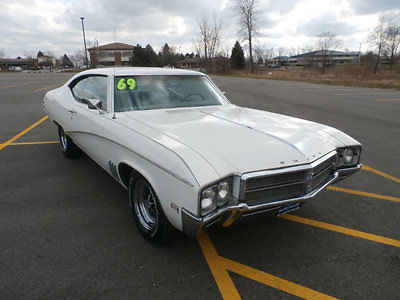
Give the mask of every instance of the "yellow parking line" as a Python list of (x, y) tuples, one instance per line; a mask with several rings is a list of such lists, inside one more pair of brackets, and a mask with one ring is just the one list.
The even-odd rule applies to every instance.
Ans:
[(400, 178), (395, 177), (393, 176), (380, 171), (372, 168), (365, 165), (363, 165), (362, 168), (364, 170), (369, 171), (386, 178), (394, 181), (398, 183), (400, 183)]
[(239, 211), (236, 210), (232, 211), (230, 216), (228, 218), (222, 225), (224, 227), (228, 227), (234, 222), (236, 218), (235, 218), (238, 212)]
[(392, 201), (396, 202), (400, 202), (400, 198), (389, 196), (372, 193), (364, 192), (365, 191), (360, 191), (344, 188), (332, 186), (329, 186), (327, 189), (335, 191), (341, 192), (358, 195), (367, 197), (379, 199)]
[(231, 260), (226, 258), (220, 257), (221, 261), (225, 268), (233, 272), (263, 284), (267, 285), (271, 287), (293, 295), (306, 299), (338, 299), (327, 295), (294, 283), (278, 277), (255, 269), (250, 267)]
[(345, 89), (347, 88), (342, 89), (338, 88), (339, 89), (305, 89), (302, 91), (307, 92), (318, 92), (325, 91), (329, 92), (334, 91), (360, 91), (357, 89)]
[(9, 144), (9, 146), (13, 146), (28, 145), (32, 145), (49, 144), (55, 144), (60, 142), (58, 141), (46, 141), (42, 142), (27, 142), (13, 143)]
[(400, 93), (395, 93), (379, 92), (363, 92), (359, 93), (344, 93), (334, 94), (335, 95), (344, 96), (351, 95), (349, 96), (356, 95), (397, 95)]
[(400, 99), (400, 98), (380, 98), (382, 99), (377, 99), (377, 101), (399, 101)]
[(49, 89), (60, 86), (62, 85), (59, 83), (57, 84), (56, 84), (48, 86), (34, 90), (33, 92), (38, 92), (44, 90)]
[(255, 269), (220, 256), (219, 255), (206, 232), (203, 232), (197, 236), (198, 241), (220, 291), (223, 299), (241, 299), (233, 282), (227, 271), (228, 270), (250, 279), (261, 283), (293, 295), (307, 299), (337, 299), (283, 279), (275, 276)]
[(10, 88), (13, 87), (17, 87), (27, 85), (32, 84), (32, 82), (27, 82), (19, 84), (14, 84), (5, 86), (1, 86), (0, 89)]
[(220, 261), (220, 257), (211, 241), (206, 232), (202, 232), (197, 238), (207, 262), (214, 278), (221, 293), (224, 299), (241, 299), (234, 284), (227, 271), (221, 265)]
[(0, 150), (4, 149), (6, 147), (19, 138), (37, 126), (47, 119), (48, 119), (48, 116), (45, 116), (38, 121), (28, 127), (10, 139), (4, 143), (0, 145)]
[(352, 236), (372, 241), (396, 247), (400, 247), (400, 240), (397, 240), (368, 233), (363, 232), (344, 227), (331, 224), (310, 219), (288, 214), (284, 215), (281, 215), (280, 218), (300, 223), (332, 231)]

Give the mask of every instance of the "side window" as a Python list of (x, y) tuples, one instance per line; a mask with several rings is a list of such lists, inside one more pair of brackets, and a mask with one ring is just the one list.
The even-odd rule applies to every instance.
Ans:
[(91, 76), (85, 78), (81, 80), (76, 83), (71, 88), (73, 94), (75, 98), (78, 102), (82, 102), (82, 99), (97, 99), (101, 100), (101, 110), (107, 110), (107, 77), (103, 76)]

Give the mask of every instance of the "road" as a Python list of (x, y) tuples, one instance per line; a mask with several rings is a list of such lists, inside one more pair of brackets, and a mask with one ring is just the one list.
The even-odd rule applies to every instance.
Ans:
[(90, 159), (85, 156), (76, 160), (67, 160), (58, 148), (56, 127), (45, 116), (41, 108), (41, 101), (46, 91), (66, 81), (72, 74), (0, 73), (0, 221), (0, 299), (31, 298), (187, 298), (205, 299), (226, 297), (243, 299), (314, 297), (320, 296), (341, 298), (394, 299), (400, 295), (400, 226), (398, 220), (400, 201), (400, 91), (321, 85), (302, 83), (215, 76), (214, 80), (234, 104), (279, 113), (323, 123), (340, 129), (363, 143), (362, 161), (365, 165), (364, 169), (351, 178), (325, 191), (308, 203), (299, 211), (280, 218), (261, 218), (223, 228), (215, 228), (193, 240), (180, 235), (174, 243), (160, 247), (154, 246), (143, 240), (136, 229), (130, 214), (125, 190)]

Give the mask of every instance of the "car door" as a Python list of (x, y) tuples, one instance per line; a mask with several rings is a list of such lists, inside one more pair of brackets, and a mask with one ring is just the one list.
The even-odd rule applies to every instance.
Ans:
[[(71, 137), (76, 144), (98, 163), (106, 168), (107, 160), (103, 152), (103, 145), (106, 139), (105, 136), (107, 125), (106, 123), (110, 121), (112, 117), (108, 92), (109, 80), (106, 75), (91, 75), (78, 78), (69, 85), (71, 96), (71, 100), (67, 108), (70, 115), (70, 120), (66, 129), (66, 133)], [(90, 109), (85, 102), (86, 99), (96, 99), (102, 101), (98, 109)]]

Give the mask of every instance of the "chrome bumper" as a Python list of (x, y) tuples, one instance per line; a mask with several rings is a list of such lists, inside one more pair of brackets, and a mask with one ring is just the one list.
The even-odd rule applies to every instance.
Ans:
[(251, 206), (236, 199), (236, 204), (230, 204), (220, 208), (204, 217), (195, 216), (184, 208), (182, 208), (181, 216), (182, 220), (182, 229), (188, 236), (194, 236), (206, 228), (212, 225), (220, 223), (224, 226), (228, 226), (239, 219), (248, 216), (266, 212), (275, 213), (284, 205), (299, 202), (304, 202), (311, 198), (315, 197), (320, 192), (325, 189), (329, 185), (335, 183), (355, 173), (361, 169), (362, 165), (359, 164), (355, 167), (337, 170), (332, 177), (327, 183), (315, 190), (301, 197), (288, 199)]

